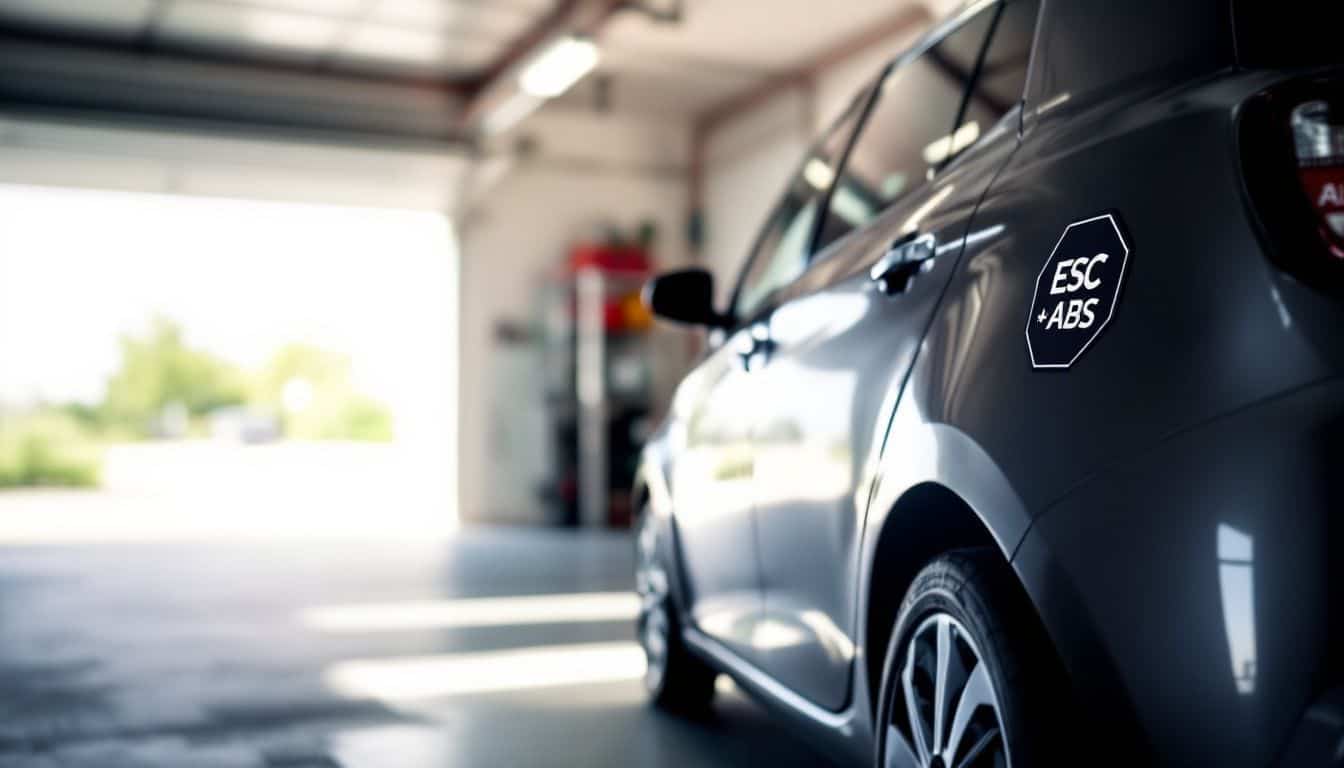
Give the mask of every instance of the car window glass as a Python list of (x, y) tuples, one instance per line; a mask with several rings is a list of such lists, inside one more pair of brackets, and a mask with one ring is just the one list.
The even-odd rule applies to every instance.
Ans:
[(965, 112), (957, 129), (952, 133), (959, 150), (970, 145), (1023, 99), (1028, 66), (1040, 0), (1018, 0), (1007, 4), (994, 28), (980, 68), (980, 73), (969, 93)]
[(770, 299), (805, 271), (811, 252), (810, 246), (819, 207), (834, 178), (836, 166), (856, 125), (866, 99), (861, 96), (808, 155), (788, 186), (783, 199), (772, 213), (741, 280), (733, 306), (734, 318), (748, 319), (768, 303)]
[(858, 135), (830, 199), (818, 246), (822, 247), (870, 221), (897, 200), (927, 180), (932, 169), (951, 156), (952, 130), (980, 55), (984, 41), (998, 8), (990, 6), (914, 59), (892, 69), (882, 83), (874, 105)]

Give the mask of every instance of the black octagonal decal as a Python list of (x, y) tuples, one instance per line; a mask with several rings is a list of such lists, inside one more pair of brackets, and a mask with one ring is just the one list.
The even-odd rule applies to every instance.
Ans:
[(1083, 354), (1113, 317), (1126, 270), (1129, 248), (1121, 232), (1120, 225), (1113, 214), (1105, 214), (1069, 224), (1038, 276), (1026, 330), (1028, 350), (1034, 368), (1067, 369)]

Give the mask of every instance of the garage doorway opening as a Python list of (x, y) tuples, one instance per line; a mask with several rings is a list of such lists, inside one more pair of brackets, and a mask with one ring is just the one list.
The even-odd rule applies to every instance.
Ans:
[(441, 213), (44, 187), (0, 186), (0, 372), (0, 541), (168, 539), (226, 537), (434, 537), (456, 530), (458, 250), (451, 222)]

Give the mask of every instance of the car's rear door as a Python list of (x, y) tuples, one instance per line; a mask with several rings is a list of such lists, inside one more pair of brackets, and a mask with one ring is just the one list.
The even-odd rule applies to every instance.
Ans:
[(868, 480), (900, 390), (966, 239), (978, 236), (966, 230), (980, 196), (1017, 142), (1017, 115), (1035, 18), (1035, 0), (1016, 0), (1007, 6), (986, 2), (965, 11), (931, 47), (898, 61), (886, 76), (830, 193), (815, 262), (770, 316), (762, 336), (769, 351), (755, 379), (754, 482), (765, 607), (762, 623), (771, 642), (760, 663), (771, 675), (820, 706), (838, 711), (847, 701), (856, 645), (855, 567), (868, 497)]
[(850, 108), (808, 155), (770, 215), (740, 277), (729, 314), (735, 323), (724, 341), (682, 383), (673, 409), (684, 426), (684, 443), (671, 474), (681, 554), (689, 588), (691, 617), (697, 628), (749, 659), (757, 659), (758, 627), (764, 609), (754, 525), (754, 462), (751, 431), (757, 418), (754, 350), (762, 327), (758, 321), (806, 268), (811, 238), (829, 180), (818, 184), (817, 168), (833, 167), (851, 136), (867, 96)]

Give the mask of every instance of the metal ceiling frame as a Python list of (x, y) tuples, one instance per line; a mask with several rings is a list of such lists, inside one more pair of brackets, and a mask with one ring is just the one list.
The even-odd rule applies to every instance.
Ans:
[(349, 76), (335, 72), (137, 51), (120, 45), (79, 43), (0, 32), (0, 49), (5, 50), (5, 65), (0, 68), (0, 114), (96, 118), (101, 121), (150, 127), (164, 125), (217, 134), (275, 135), (326, 144), (406, 146), (424, 149), (462, 149), (466, 142), (455, 123), (461, 101), (460, 90), (439, 83), (414, 80)]

